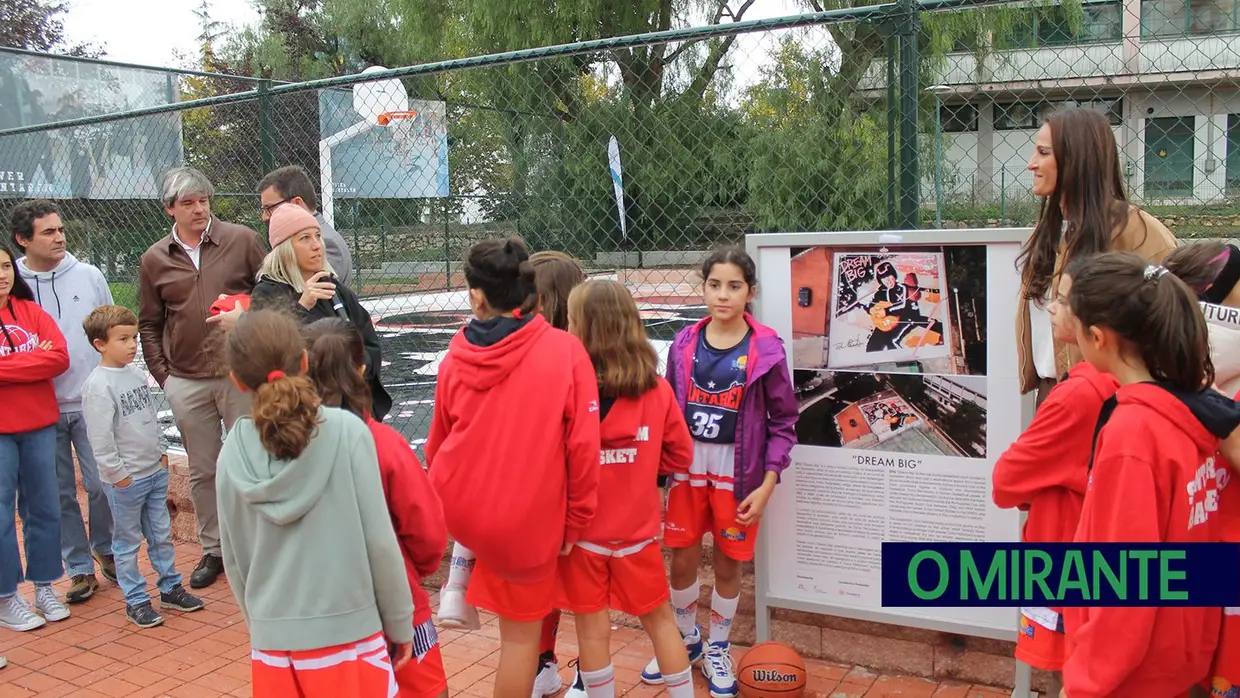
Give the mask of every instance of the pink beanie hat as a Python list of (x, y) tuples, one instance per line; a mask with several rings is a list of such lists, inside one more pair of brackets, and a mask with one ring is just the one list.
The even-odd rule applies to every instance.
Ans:
[(314, 216), (299, 205), (289, 203), (277, 207), (273, 213), (269, 222), (269, 244), (273, 250), (281, 244), (308, 229), (320, 230), (320, 226)]

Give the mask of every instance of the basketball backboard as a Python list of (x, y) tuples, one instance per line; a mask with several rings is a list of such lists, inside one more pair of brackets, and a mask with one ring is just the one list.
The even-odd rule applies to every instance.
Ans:
[[(399, 79), (384, 79), (375, 81), (355, 84), (353, 88), (353, 109), (366, 121), (373, 124), (380, 124), (380, 115), (409, 110), (409, 98), (407, 92)], [(363, 75), (388, 70), (381, 66), (372, 66), (362, 71)]]

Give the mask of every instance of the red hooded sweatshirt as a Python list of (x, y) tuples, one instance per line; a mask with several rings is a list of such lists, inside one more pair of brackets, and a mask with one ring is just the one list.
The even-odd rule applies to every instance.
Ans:
[(421, 585), (421, 580), (438, 570), (447, 546), (447, 533), (441, 504), (418, 458), (403, 436), (387, 425), (368, 419), (367, 423), (375, 441), (381, 478), (394, 530), (401, 548), (415, 606), (414, 625), (419, 625), (431, 619), (432, 614), (429, 596)]
[[(69, 369), (69, 357), (65, 338), (53, 319), (36, 303), (11, 297), (0, 308), (0, 405), (5, 406), (0, 421), (0, 433), (15, 434), (43, 429), (56, 423), (59, 418), (59, 408), (52, 379)], [(51, 341), (51, 350), (40, 349), (39, 344)]]
[(455, 335), (439, 369), (432, 423), (425, 448), (431, 482), (440, 496), (449, 533), (498, 576), (516, 583), (539, 583), (554, 577), (560, 550), (566, 542), (577, 542), (595, 513), (599, 473), (599, 406), (595, 371), (580, 340), (549, 325), (540, 314), (525, 318), (500, 317), (472, 323)]
[[(1122, 386), (1116, 394), (1117, 405), (1099, 435), (1076, 542), (1217, 542), (1220, 538), (1220, 518), (1216, 515), (1219, 473), (1226, 468), (1214, 458), (1220, 439), (1240, 424), (1240, 412), (1234, 402), (1214, 391), (1185, 395), (1149, 382)], [(1165, 698), (1182, 694), (1206, 675), (1220, 634), (1221, 608), (1126, 607), (1118, 608), (1068, 608), (1064, 610), (1069, 656), (1062, 672), (1067, 698)]]
[(1070, 370), (1066, 379), (1055, 386), (1038, 410), (1031, 424), (998, 460), (993, 473), (993, 500), (999, 508), (1018, 508), (1029, 512), (1022, 535), (1025, 543), (1071, 542), (1077, 529), (1089, 474), (1089, 461), (1095, 426), (1105, 400), (1115, 394), (1119, 384), (1111, 375), (1102, 373), (1086, 362), (1080, 362)]
[(637, 398), (603, 399), (603, 415), (600, 426), (601, 445), (598, 507), (594, 518), (581, 535), (582, 541), (605, 545), (622, 545), (656, 539), (660, 531), (662, 507), (657, 476), (678, 473), (687, 473), (693, 457), (693, 443), (684, 417), (669, 383), (660, 376), (655, 386)]

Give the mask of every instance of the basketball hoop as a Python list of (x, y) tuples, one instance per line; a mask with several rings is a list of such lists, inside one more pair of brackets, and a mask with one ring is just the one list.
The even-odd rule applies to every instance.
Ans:
[[(321, 189), (324, 215), (330, 224), (334, 222), (334, 183), (332, 179), (332, 150), (338, 145), (379, 128), (387, 132), (387, 137), (379, 137), (378, 142), (396, 158), (401, 168), (409, 170), (417, 164), (421, 154), (416, 142), (415, 126), (419, 112), (410, 109), (410, 98), (400, 78), (378, 78), (354, 84), (351, 89), (351, 107), (361, 120), (319, 141)], [(383, 66), (370, 66), (360, 73), (364, 75), (387, 72)]]
[(413, 119), (418, 116), (418, 112), (413, 110), (403, 110), (399, 111), (384, 112), (378, 115), (376, 120), (379, 126), (387, 126), (392, 120)]
[(380, 113), (376, 118), (376, 123), (381, 126), (390, 128), (394, 153), (399, 159), (402, 165), (407, 168), (411, 166), (418, 153), (414, 145), (414, 127), (419, 113), (415, 110), (396, 110)]

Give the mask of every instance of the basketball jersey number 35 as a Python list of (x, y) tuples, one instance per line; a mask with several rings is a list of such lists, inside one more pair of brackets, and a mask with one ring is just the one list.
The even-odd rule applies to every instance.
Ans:
[(727, 349), (716, 349), (706, 341), (706, 332), (701, 332), (695, 355), (686, 405), (687, 419), (693, 439), (703, 442), (725, 444), (734, 443), (737, 414), (746, 380), (749, 342), (749, 333), (734, 346)]

